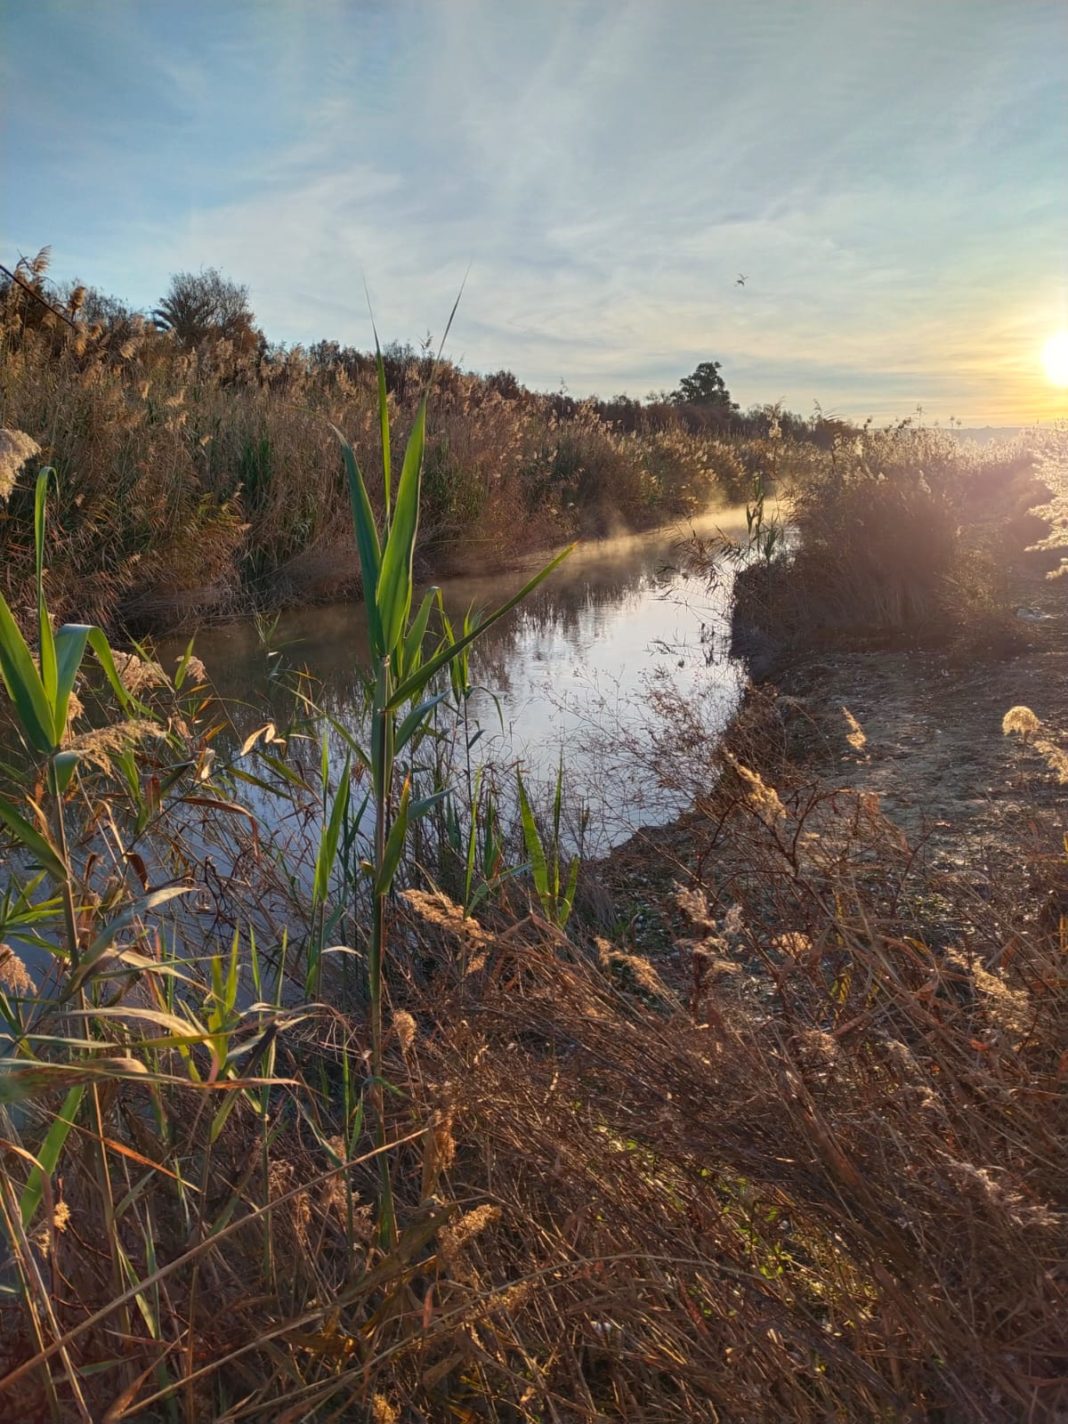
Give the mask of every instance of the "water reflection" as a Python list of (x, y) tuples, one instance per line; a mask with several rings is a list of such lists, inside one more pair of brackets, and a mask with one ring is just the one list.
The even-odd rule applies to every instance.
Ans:
[[(743, 677), (727, 646), (728, 578), (713, 588), (679, 569), (679, 545), (688, 529), (678, 527), (581, 548), (518, 610), (487, 632), (471, 654), (472, 679), (482, 690), (471, 699), (471, 714), (483, 730), (477, 748), (478, 761), (505, 768), (519, 762), (531, 783), (551, 781), (562, 757), (570, 796), (589, 805), (598, 850), (618, 842), (641, 824), (661, 823), (684, 808), (696, 788), (667, 784), (653, 757), (658, 709), (673, 699), (684, 699), (707, 733), (721, 730), (737, 705)], [(362, 730), (364, 698), (361, 671), (368, 659), (367, 625), (362, 605), (349, 603), (289, 611), (276, 623), (270, 642), (280, 652), (271, 658), (252, 620), (202, 630), (196, 646), (220, 695), (230, 703), (239, 737), (263, 722), (264, 704), (283, 714), (279, 679), (271, 667), (306, 668), (319, 685), (317, 700), (328, 713), (359, 734)], [(527, 574), (518, 568), (508, 575), (454, 577), (441, 585), (449, 615), (460, 619), (468, 607), (490, 610), (510, 595)], [(736, 531), (740, 519), (721, 514), (702, 522)], [(178, 647), (160, 649), (172, 660)]]

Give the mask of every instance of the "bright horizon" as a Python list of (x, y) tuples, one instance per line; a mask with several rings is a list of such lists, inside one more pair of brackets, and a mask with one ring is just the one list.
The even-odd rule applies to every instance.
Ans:
[(0, 75), (5, 91), (6, 203), (0, 224), (0, 261), (52, 244), (54, 280), (82, 279), (143, 309), (156, 305), (173, 272), (214, 266), (248, 287), (258, 322), (273, 341), (370, 344), (365, 279), (384, 338), (413, 342), (441, 328), (468, 266), (470, 273), (447, 353), (474, 370), (511, 369), (528, 386), (608, 397), (673, 387), (702, 360), (719, 359), (734, 400), (883, 421), (913, 415), (971, 426), (1024, 424), (1068, 415), (1068, 390), (1047, 378), (1042, 351), (1068, 322), (1068, 6), (1043, 0), (876, 4), (797, 3), (558, 3), (520, 8), (480, 0), (379, 3), (119, 3), (90, 6), (51, 0), (20, 8), (7, 1)]

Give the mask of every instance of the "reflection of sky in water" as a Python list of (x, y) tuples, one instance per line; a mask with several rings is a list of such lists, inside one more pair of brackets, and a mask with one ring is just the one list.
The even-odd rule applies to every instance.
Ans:
[[(484, 729), (475, 751), (477, 760), (506, 768), (519, 760), (531, 784), (551, 782), (562, 755), (569, 797), (589, 805), (593, 845), (617, 843), (639, 825), (661, 823), (685, 808), (697, 787), (663, 787), (650, 760), (658, 719), (649, 706), (650, 689), (673, 690), (692, 705), (705, 731), (717, 732), (731, 715), (741, 688), (741, 672), (727, 654), (728, 591), (678, 573), (676, 543), (687, 531), (679, 529), (582, 548), (521, 608), (490, 630), (472, 652), (471, 680), (486, 690), (471, 698), (470, 715)], [(272, 641), (290, 667), (306, 666), (321, 685), (320, 702), (332, 715), (359, 732), (362, 700), (358, 670), (368, 655), (365, 623), (360, 605), (343, 604), (292, 611), (280, 619)], [(231, 702), (234, 721), (242, 736), (263, 721), (263, 701), (271, 699), (267, 658), (251, 622), (203, 629), (195, 644), (220, 695)], [(506, 576), (456, 578), (442, 584), (451, 617), (459, 618), (470, 604), (488, 611), (510, 594), (525, 575), (516, 570)], [(178, 645), (160, 651), (172, 660)], [(270, 819), (269, 803), (256, 808)]]

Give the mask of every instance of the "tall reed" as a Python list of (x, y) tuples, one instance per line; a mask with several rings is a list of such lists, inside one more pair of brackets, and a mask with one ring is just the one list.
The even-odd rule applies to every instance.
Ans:
[[(336, 430), (346, 471), (370, 637), (371, 724), (369, 745), (356, 751), (370, 773), (374, 806), (373, 857), (364, 867), (372, 887), (372, 915), (368, 954), (368, 984), (370, 1001), (371, 1091), (378, 1145), (383, 1148), (387, 1139), (383, 1073), (383, 1006), (386, 990), (385, 970), (388, 948), (388, 900), (410, 828), (445, 798), (444, 790), (413, 800), (410, 773), (396, 786), (400, 757), (425, 729), (433, 713), (449, 693), (431, 690), (436, 674), (447, 672), (485, 631), (514, 608), (568, 556), (570, 545), (543, 567), (513, 597), (476, 623), (468, 623), (460, 636), (444, 632), (428, 657), (425, 648), (432, 612), (441, 599), (437, 589), (429, 589), (413, 614), (415, 583), (413, 567), (420, 513), (428, 394), (423, 395), (409, 436), (395, 493), (392, 478), (390, 417), (384, 365), (380, 349), (377, 353), (379, 431), (381, 444), (383, 520), (380, 527), (365, 480), (352, 445)], [(389, 1162), (383, 1152), (379, 1230), (384, 1241), (392, 1240), (395, 1229)]]

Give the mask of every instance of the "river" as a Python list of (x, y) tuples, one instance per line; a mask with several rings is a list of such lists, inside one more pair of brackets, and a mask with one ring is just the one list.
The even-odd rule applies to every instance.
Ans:
[[(684, 571), (681, 546), (694, 525), (673, 525), (653, 532), (581, 545), (526, 603), (485, 634), (472, 655), (472, 681), (479, 686), (469, 703), (470, 734), (479, 733), (472, 756), (508, 781), (518, 765), (531, 786), (545, 792), (562, 761), (569, 804), (585, 808), (583, 843), (586, 853), (603, 853), (642, 826), (662, 824), (686, 808), (699, 788), (703, 770), (695, 765), (693, 785), (678, 770), (685, 760), (661, 755), (671, 720), (664, 711), (685, 708), (683, 723), (712, 737), (726, 725), (739, 703), (745, 671), (729, 650), (730, 570), (713, 582)], [(299, 667), (311, 673), (319, 706), (358, 736), (363, 732), (362, 670), (367, 664), (367, 625), (362, 604), (351, 602), (286, 611), (264, 639), (261, 625), (248, 619), (202, 629), (195, 644), (218, 696), (225, 701), (239, 738), (264, 722), (264, 708), (275, 707), (281, 720), (290, 701), (281, 689)], [(490, 611), (530, 575), (526, 568), (504, 574), (454, 577), (440, 583), (449, 616), (460, 620), (468, 606)], [(704, 517), (697, 532), (745, 533), (743, 512), (733, 509)], [(159, 653), (172, 666), (180, 645), (171, 641)], [(263, 804), (257, 813), (270, 819), (271, 805)]]

